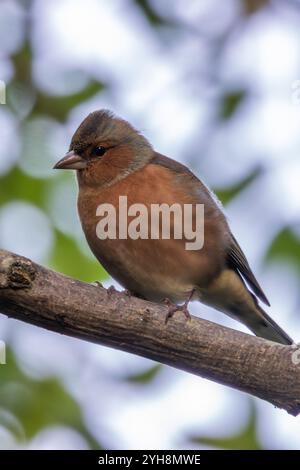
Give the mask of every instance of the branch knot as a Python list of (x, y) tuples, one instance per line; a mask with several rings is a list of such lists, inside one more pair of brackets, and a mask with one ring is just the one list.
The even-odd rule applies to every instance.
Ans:
[(7, 257), (2, 259), (0, 265), (0, 288), (6, 288), (19, 289), (30, 288), (36, 276), (36, 269), (33, 263), (29, 260), (25, 258), (21, 257)]

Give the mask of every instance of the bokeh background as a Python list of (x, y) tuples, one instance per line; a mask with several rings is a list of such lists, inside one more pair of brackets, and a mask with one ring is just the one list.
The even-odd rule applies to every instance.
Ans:
[[(149, 138), (157, 150), (188, 165), (213, 188), (223, 202), (231, 225), (272, 303), (270, 313), (296, 340), (300, 340), (300, 55), (300, 2), (296, 0), (163, 0), (0, 0), (0, 79), (7, 83), (6, 104), (0, 105), (0, 247), (16, 252), (61, 272), (89, 282), (101, 279), (107, 286), (113, 283), (91, 255), (83, 237), (76, 212), (76, 180), (70, 173), (52, 171), (53, 164), (67, 151), (72, 132), (89, 112), (103, 107), (111, 109), (131, 122)], [(7, 365), (0, 366), (0, 448), (53, 449), (194, 449), (218, 448), (231, 449), (300, 449), (300, 418), (294, 418), (268, 404), (227, 388), (141, 358), (54, 334), (0, 315), (0, 338), (7, 343)], [(243, 330), (243, 326), (202, 305), (192, 305), (192, 312), (217, 322)]]

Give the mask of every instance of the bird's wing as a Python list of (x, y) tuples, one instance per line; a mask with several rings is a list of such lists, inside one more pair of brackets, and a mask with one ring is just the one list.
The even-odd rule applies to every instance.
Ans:
[(258, 298), (267, 305), (270, 306), (269, 302), (263, 291), (254, 275), (250, 267), (245, 255), (242, 250), (234, 236), (231, 233), (231, 243), (228, 250), (227, 259), (228, 265), (239, 272), (249, 285)]
[(154, 152), (154, 154), (153, 158), (150, 163), (162, 166), (171, 170), (177, 173), (186, 173), (193, 177), (199, 181), (197, 177), (193, 174), (191, 170), (183, 164), (180, 163), (174, 160), (156, 152)]
[[(242, 250), (237, 241), (230, 231), (229, 228), (229, 241), (227, 251), (227, 256), (226, 260), (229, 267), (239, 273), (244, 278), (255, 295), (263, 302), (267, 305), (271, 306), (267, 298), (254, 275), (250, 267), (245, 255)], [(210, 205), (214, 205), (220, 212), (223, 208), (213, 193), (196, 177), (193, 172), (184, 165), (158, 153), (154, 153), (153, 159), (151, 163), (163, 166), (178, 174), (184, 174), (193, 179), (195, 183), (201, 187), (201, 191), (205, 193), (205, 198)]]
[(218, 211), (222, 217), (225, 219), (224, 215), (222, 211), (222, 206), (221, 202), (217, 199), (216, 195), (191, 171), (188, 167), (172, 159), (158, 153), (154, 151), (154, 155), (152, 160), (150, 163), (162, 166), (172, 171), (178, 175), (187, 177), (191, 181), (196, 184), (195, 188), (200, 189), (203, 199), (203, 203)]

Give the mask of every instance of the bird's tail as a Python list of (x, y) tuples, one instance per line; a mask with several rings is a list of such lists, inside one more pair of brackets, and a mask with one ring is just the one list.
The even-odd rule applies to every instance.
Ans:
[(203, 291), (201, 300), (205, 303), (227, 314), (233, 318), (241, 322), (249, 328), (255, 335), (272, 341), (286, 345), (290, 345), (294, 343), (293, 341), (261, 307), (255, 295), (250, 292), (239, 273), (231, 269), (227, 269), (222, 272), (207, 289), (203, 298)]
[(294, 342), (289, 336), (259, 305), (257, 300), (255, 296), (251, 294), (253, 298), (256, 308), (258, 314), (260, 318), (256, 318), (256, 322), (247, 322), (247, 325), (255, 335), (273, 341), (286, 345), (292, 345)]

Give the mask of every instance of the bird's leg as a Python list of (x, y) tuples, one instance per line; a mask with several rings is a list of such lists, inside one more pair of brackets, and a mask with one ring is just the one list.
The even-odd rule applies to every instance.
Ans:
[(107, 294), (110, 299), (112, 295), (118, 292), (113, 285), (111, 286), (107, 289)]
[(125, 289), (122, 293), (126, 296), (130, 298), (133, 297), (134, 297), (145, 300), (147, 299), (142, 295), (133, 291), (129, 290), (130, 289)]
[(184, 303), (183, 305), (177, 305), (173, 303), (168, 299), (165, 299), (164, 302), (168, 307), (168, 312), (165, 319), (165, 323), (167, 323), (170, 318), (178, 311), (182, 311), (187, 319), (188, 321), (191, 317), (188, 308), (189, 303), (194, 295), (195, 289), (192, 289), (187, 299)]
[(97, 287), (99, 287), (103, 288), (103, 286), (101, 282), (99, 281), (93, 281), (95, 282), (91, 283)]
[(125, 289), (123, 292), (124, 295), (130, 298), (133, 296), (134, 296), (133, 292), (129, 291), (131, 290)]

